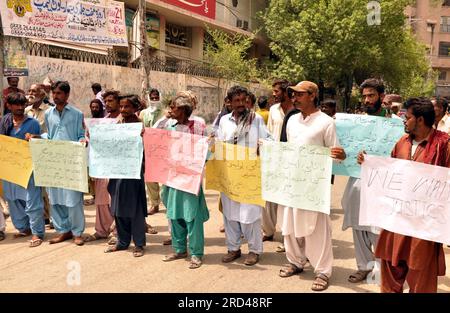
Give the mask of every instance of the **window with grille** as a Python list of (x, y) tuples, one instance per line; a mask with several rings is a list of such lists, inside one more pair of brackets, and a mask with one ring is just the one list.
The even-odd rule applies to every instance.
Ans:
[(440, 42), (439, 45), (439, 56), (450, 56), (449, 51), (450, 53), (450, 42)]
[(442, 16), (441, 19), (440, 31), (450, 33), (450, 16)]

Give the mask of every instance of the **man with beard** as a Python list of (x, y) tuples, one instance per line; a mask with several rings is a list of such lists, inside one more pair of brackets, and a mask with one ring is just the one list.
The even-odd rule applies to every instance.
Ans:
[[(40, 134), (47, 133), (47, 128), (45, 122), (45, 113), (50, 107), (44, 100), (46, 96), (46, 93), (42, 84), (34, 84), (30, 87), (27, 98), (30, 105), (25, 108), (25, 114), (32, 118), (34, 118), (39, 122), (40, 128)], [(46, 188), (42, 188), (43, 193), (44, 207), (44, 216), (45, 222), (52, 230), (53, 225), (50, 221), (50, 206), (47, 193), (45, 189)]]
[[(437, 293), (438, 276), (444, 276), (446, 271), (444, 250), (441, 243), (434, 242), (392, 232), (383, 229), (380, 234), (375, 252), (376, 256), (381, 259), (381, 292), (391, 292), (402, 293), (405, 280), (408, 284), (411, 293)], [(391, 154), (393, 158), (405, 159), (437, 166), (450, 167), (450, 148), (449, 143), (450, 137), (444, 132), (433, 129), (435, 114), (432, 102), (425, 98), (409, 98), (404, 105), (407, 111), (404, 122), (406, 134), (397, 142)], [(364, 156), (362, 152), (358, 156), (358, 164), (364, 163)]]
[[(231, 262), (241, 256), (241, 236), (243, 235), (248, 242), (249, 252), (244, 264), (250, 266), (256, 264), (263, 249), (261, 229), (261, 219), (262, 207), (254, 204), (240, 203), (229, 198), (223, 191), (221, 194), (221, 200), (223, 208), (224, 223), (228, 253), (222, 258), (222, 262), (227, 263)], [(246, 88), (239, 86), (234, 86), (227, 91), (227, 96), (231, 103), (233, 109), (232, 113), (226, 115), (221, 118), (218, 131), (217, 139), (232, 144), (246, 147), (256, 149), (260, 139), (266, 139), (271, 138), (261, 116), (257, 115), (254, 111), (247, 108), (247, 98), (248, 92)]]
[(29, 90), (27, 98), (30, 105), (25, 108), (25, 113), (30, 117), (35, 118), (39, 122), (41, 133), (46, 133), (47, 129), (45, 125), (45, 113), (50, 106), (42, 101), (45, 99), (46, 94), (41, 84), (32, 84)]
[[(360, 195), (360, 178), (349, 177), (349, 179), (342, 197), (341, 204), (344, 210), (344, 217), (342, 229), (345, 230), (350, 227), (352, 227), (354, 245), (355, 249), (355, 256), (358, 270), (348, 277), (348, 282), (357, 283), (363, 281), (373, 269), (375, 259), (372, 248), (375, 249), (378, 237), (369, 226), (363, 226), (359, 225)], [(362, 96), (362, 100), (366, 113), (369, 115), (384, 117), (386, 116), (386, 109), (382, 108), (382, 103), (384, 96), (384, 83), (380, 80), (371, 78), (366, 80), (361, 84), (360, 88)]]
[[(289, 81), (285, 79), (276, 79), (272, 85), (272, 94), (276, 103), (270, 107), (267, 125), (268, 130), (272, 135), (274, 140), (279, 141), (282, 129), (284, 119), (287, 113), (292, 110), (294, 106), (288, 94), (288, 87), (291, 85)], [(276, 231), (278, 204), (267, 201), (262, 214), (262, 219), (263, 241), (272, 241)], [(276, 252), (284, 252), (284, 247), (281, 243), (277, 248)]]
[(92, 118), (103, 118), (104, 116), (104, 114), (103, 105), (101, 101), (97, 99), (92, 99), (89, 106), (90, 107), (91, 115)]

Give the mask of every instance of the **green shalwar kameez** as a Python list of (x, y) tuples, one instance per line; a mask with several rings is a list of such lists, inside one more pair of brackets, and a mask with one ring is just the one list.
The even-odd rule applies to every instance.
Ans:
[[(187, 249), (187, 238), (189, 238), (189, 252), (191, 256), (195, 256), (201, 258), (204, 254), (204, 230), (203, 223), (209, 219), (209, 213), (202, 187), (200, 185), (200, 190), (197, 196), (193, 194), (186, 192), (164, 185), (162, 191), (162, 201), (167, 209), (167, 218), (171, 220), (172, 241), (172, 245), (176, 253), (185, 253)], [(173, 130), (172, 126), (167, 128)]]

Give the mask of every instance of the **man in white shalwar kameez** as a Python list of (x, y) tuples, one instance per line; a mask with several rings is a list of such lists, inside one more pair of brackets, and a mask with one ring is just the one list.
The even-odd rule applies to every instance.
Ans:
[[(226, 263), (233, 261), (241, 256), (241, 235), (243, 235), (248, 242), (249, 253), (244, 263), (250, 266), (257, 263), (263, 250), (261, 227), (262, 206), (237, 202), (231, 199), (225, 194), (221, 192), (221, 200), (223, 208), (224, 224), (226, 236), (226, 242), (228, 250), (228, 254), (223, 257), (222, 261)], [(234, 86), (228, 91), (227, 96), (230, 99), (233, 111), (229, 114), (223, 116), (220, 121), (217, 136), (218, 140), (247, 147), (256, 149), (260, 139), (270, 139), (271, 137), (266, 128), (263, 118), (246, 108), (246, 99), (248, 92), (246, 88), (239, 86)]]
[[(300, 208), (286, 207), (284, 211), (282, 230), (288, 263), (280, 271), (280, 277), (288, 277), (301, 272), (308, 260), (313, 267), (316, 275), (311, 290), (320, 291), (327, 289), (332, 272), (333, 254), (332, 250), (331, 223), (329, 215)], [(334, 120), (319, 109), (318, 104), (318, 86), (314, 83), (307, 81), (303, 81), (292, 88), (296, 104), (302, 112), (290, 118), (287, 124), (287, 137), (289, 142), (301, 145), (309, 144), (327, 147), (331, 147), (331, 158), (345, 160), (345, 152), (339, 146)]]

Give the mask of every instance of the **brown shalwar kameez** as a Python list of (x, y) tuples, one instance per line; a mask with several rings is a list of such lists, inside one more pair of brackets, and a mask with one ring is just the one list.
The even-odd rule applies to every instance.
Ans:
[[(385, 230), (381, 231), (375, 253), (376, 257), (381, 259), (381, 292), (402, 292), (405, 279), (410, 287), (410, 292), (437, 292), (437, 276), (441, 276), (445, 275), (445, 258), (442, 244), (395, 233)], [(450, 167), (450, 156), (449, 141), (450, 137), (445, 133), (433, 129), (427, 138), (419, 144), (413, 156), (411, 157), (412, 142), (413, 138), (409, 135), (404, 135), (397, 143), (392, 151), (391, 156), (395, 158), (411, 160), (428, 164), (446, 167)]]

